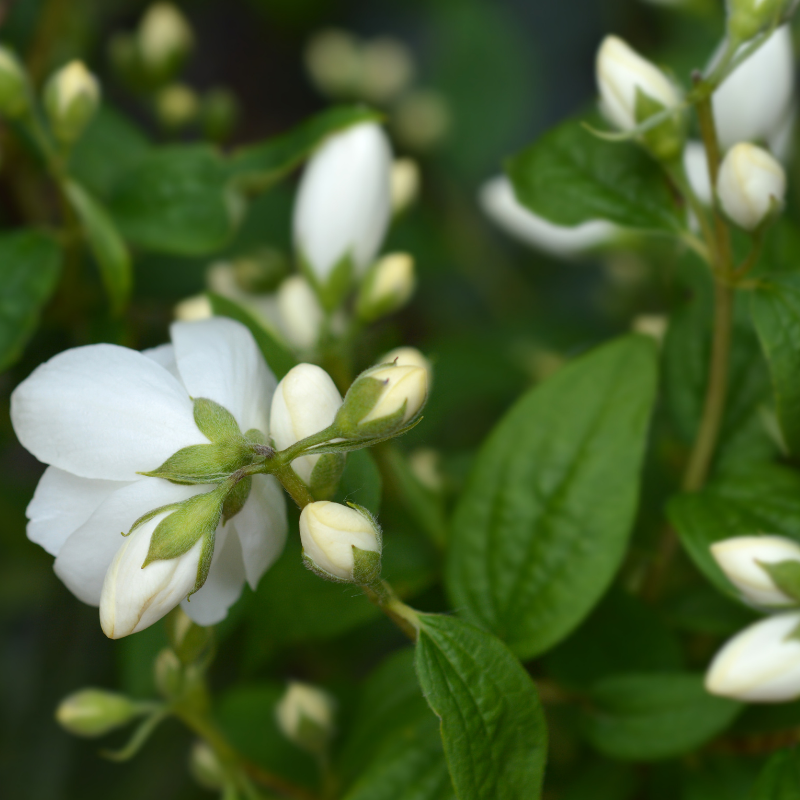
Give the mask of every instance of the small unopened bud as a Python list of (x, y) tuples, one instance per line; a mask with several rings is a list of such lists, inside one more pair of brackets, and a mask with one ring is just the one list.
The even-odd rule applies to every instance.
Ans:
[(166, 629), (172, 649), (183, 664), (190, 664), (196, 661), (211, 647), (213, 640), (213, 628), (199, 625), (192, 620), (180, 606), (174, 609), (166, 619)]
[(423, 355), (418, 349), (413, 347), (404, 346), (393, 349), (381, 357), (375, 364), (395, 364), (399, 366), (413, 366), (423, 368), (426, 372), (427, 376), (428, 390), (433, 382), (433, 368), (430, 360)]
[(286, 279), (279, 287), (277, 299), (282, 331), (289, 343), (301, 350), (310, 350), (316, 345), (319, 339), (324, 318), (324, 312), (316, 295), (307, 280), (300, 276), (293, 276)]
[(156, 112), (160, 123), (169, 130), (177, 130), (190, 124), (197, 116), (199, 108), (198, 97), (192, 88), (184, 84), (174, 83), (165, 87), (158, 92), (155, 102)]
[(278, 725), (284, 736), (298, 746), (317, 755), (324, 753), (329, 744), (334, 732), (334, 718), (335, 702), (331, 695), (316, 687), (301, 682), (291, 681), (286, 692), (276, 707), (276, 716)]
[(85, 689), (68, 696), (58, 706), (55, 716), (58, 723), (70, 733), (88, 738), (100, 736), (126, 724), (139, 715), (140, 711), (132, 700), (121, 694), (98, 689)]
[(800, 544), (785, 537), (769, 535), (733, 537), (716, 543), (710, 546), (711, 553), (727, 577), (740, 592), (745, 600), (754, 605), (767, 608), (800, 606)]
[(728, 30), (735, 40), (744, 42), (750, 39), (779, 20), (784, 13), (789, 12), (794, 0), (727, 0), (728, 18), (727, 22)]
[(374, 583), (380, 576), (380, 568), (382, 544), (380, 528), (370, 514), (363, 508), (351, 507), (328, 501), (318, 501), (306, 505), (301, 513), (299, 526), (305, 565), (317, 574), (328, 579), (362, 585)]
[(309, 41), (304, 52), (306, 67), (313, 82), (320, 91), (330, 96), (335, 97), (354, 94), (359, 80), (361, 63), (358, 40), (347, 31), (336, 29), (328, 29), (319, 32)]
[[(681, 102), (681, 97), (675, 86), (656, 66), (633, 50), (626, 42), (615, 36), (607, 36), (602, 43), (597, 55), (596, 72), (602, 111), (611, 123), (623, 131), (632, 130), (655, 114), (678, 107)], [(655, 157), (666, 160), (673, 158), (681, 152), (684, 139), (683, 121), (672, 116), (640, 136), (642, 141)]]
[(96, 78), (81, 61), (72, 61), (52, 75), (49, 79), (44, 91), (44, 103), (53, 132), (60, 141), (68, 144), (77, 140), (83, 132), (96, 111), (100, 100), (100, 87)]
[(13, 51), (4, 46), (0, 45), (0, 115), (15, 119), (20, 116), (27, 110), (29, 103), (27, 91), (27, 80), (23, 66)]
[(231, 266), (236, 284), (243, 291), (249, 294), (260, 294), (274, 292), (286, 277), (289, 271), (289, 264), (286, 255), (281, 251), (273, 248), (263, 247), (239, 256), (233, 261)]
[(426, 370), (415, 366), (402, 366), (395, 364), (386, 364), (370, 368), (359, 375), (348, 391), (335, 422), (341, 436), (348, 438), (370, 438), (376, 436), (390, 436), (418, 417), (427, 399), (428, 383)]
[(419, 194), (420, 182), (420, 172), (418, 164), (413, 158), (400, 158), (394, 160), (391, 170), (390, 180), (391, 202), (393, 214), (398, 215), (402, 213), (415, 202)]
[(392, 253), (381, 258), (366, 275), (358, 296), (357, 311), (360, 318), (368, 322), (389, 314), (403, 307), (412, 296), (415, 288), (414, 260), (412, 256), (406, 253)]
[(389, 37), (380, 37), (363, 44), (361, 55), (361, 93), (366, 100), (377, 103), (386, 103), (395, 97), (407, 87), (413, 77), (414, 65), (411, 54), (402, 41)]
[(397, 102), (393, 117), (394, 128), (399, 139), (408, 147), (418, 151), (427, 151), (439, 144), (445, 139), (451, 127), (451, 113), (446, 100), (442, 94), (433, 90), (415, 90), (407, 93)]
[(432, 492), (441, 492), (446, 484), (441, 469), (441, 454), (432, 448), (425, 447), (414, 450), (408, 457), (408, 464), (412, 472), (419, 482)]
[(786, 189), (786, 174), (780, 163), (765, 150), (749, 143), (741, 143), (734, 146), (726, 155), (720, 168), (717, 184), (717, 196), (726, 215), (739, 226), (749, 231), (755, 230), (772, 214), (778, 212), (783, 206)]
[[(342, 403), (341, 395), (329, 375), (320, 367), (310, 364), (299, 364), (288, 372), (278, 385), (272, 399), (270, 423), (270, 432), (277, 449), (282, 450), (311, 435), (320, 432), (332, 424)], [(334, 491), (344, 467), (344, 454), (332, 454), (303, 456), (294, 460), (291, 467), (317, 497), (330, 496)]]
[(184, 685), (183, 665), (174, 651), (170, 648), (164, 648), (157, 655), (153, 665), (155, 685), (161, 695), (166, 699), (174, 699), (182, 693)]
[(210, 90), (202, 99), (201, 110), (201, 122), (205, 136), (214, 141), (223, 141), (229, 137), (235, 127), (239, 114), (239, 104), (235, 94), (227, 89), (219, 87)]
[(800, 639), (797, 634), (800, 623), (800, 612), (789, 612), (774, 615), (751, 625), (729, 641), (715, 657), (706, 675), (705, 686), (710, 693), (748, 702), (784, 702), (800, 697)]
[(631, 329), (635, 332), (648, 336), (654, 339), (659, 345), (663, 344), (667, 331), (669, 323), (669, 319), (666, 315), (658, 314), (642, 314), (637, 316), (632, 320)]
[(187, 20), (176, 6), (170, 3), (160, 2), (150, 6), (141, 21), (137, 36), (140, 55), (143, 67), (152, 80), (162, 80), (171, 78), (181, 66), (193, 45), (193, 32)]
[(174, 318), (179, 321), (194, 321), (207, 319), (213, 316), (213, 310), (210, 302), (207, 296), (204, 294), (188, 298), (176, 304), (173, 310)]
[(196, 741), (191, 748), (189, 759), (189, 770), (192, 777), (201, 787), (212, 791), (225, 789), (228, 779), (225, 769), (213, 749), (206, 743), (202, 741)]

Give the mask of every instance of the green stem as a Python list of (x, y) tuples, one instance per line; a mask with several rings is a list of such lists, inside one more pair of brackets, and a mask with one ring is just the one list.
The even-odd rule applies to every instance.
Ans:
[(315, 499), (303, 482), (290, 466), (286, 465), (278, 469), (273, 473), (278, 479), (297, 505), (301, 510), (309, 504), (315, 502)]
[(371, 585), (365, 585), (361, 587), (368, 599), (385, 613), (412, 642), (416, 642), (420, 625), (417, 612), (400, 600), (389, 583), (384, 580)]

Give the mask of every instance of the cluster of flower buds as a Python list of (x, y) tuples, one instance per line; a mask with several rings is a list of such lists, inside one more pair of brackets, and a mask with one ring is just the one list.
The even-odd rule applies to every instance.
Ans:
[(707, 672), (706, 687), (711, 693), (751, 702), (782, 702), (800, 697), (800, 544), (784, 537), (765, 535), (736, 537), (712, 544), (711, 553), (744, 602), (771, 615), (765, 619), (753, 624), (729, 641), (715, 657)]

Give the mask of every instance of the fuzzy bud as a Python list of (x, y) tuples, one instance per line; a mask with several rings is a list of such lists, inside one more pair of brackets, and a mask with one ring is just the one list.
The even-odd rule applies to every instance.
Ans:
[(10, 118), (16, 118), (22, 115), (28, 108), (27, 80), (24, 68), (14, 52), (5, 46), (0, 45), (0, 114)]
[(727, 8), (728, 14), (727, 25), (730, 35), (737, 41), (743, 42), (752, 38), (762, 31), (776, 22), (784, 13), (788, 13), (793, 4), (793, 0), (727, 0)]
[(137, 37), (138, 48), (143, 68), (151, 79), (157, 81), (171, 78), (178, 70), (193, 46), (193, 32), (187, 20), (176, 6), (171, 3), (159, 2), (150, 6), (141, 21)]
[(433, 382), (433, 368), (430, 360), (423, 355), (417, 348), (405, 346), (401, 346), (390, 351), (381, 357), (375, 364), (395, 364), (399, 366), (413, 366), (421, 368), (426, 371), (427, 376), (428, 390)]
[(776, 159), (763, 149), (748, 143), (741, 143), (733, 147), (726, 155), (720, 168), (717, 184), (717, 196), (726, 215), (739, 226), (749, 231), (755, 230), (773, 213), (783, 207), (786, 189), (786, 177), (784, 169)]
[(358, 297), (357, 310), (359, 317), (364, 321), (369, 322), (391, 313), (404, 306), (412, 296), (415, 288), (414, 260), (412, 256), (406, 253), (392, 253), (381, 258), (366, 275)]
[(199, 786), (212, 791), (225, 789), (228, 779), (225, 768), (212, 748), (205, 741), (196, 741), (191, 748), (189, 759), (189, 772)]
[(332, 28), (320, 31), (309, 41), (304, 53), (306, 66), (312, 80), (319, 90), (332, 97), (338, 97), (354, 94), (359, 81), (361, 65), (359, 44), (353, 35), (346, 31)]
[(374, 583), (380, 576), (380, 566), (382, 542), (380, 529), (373, 517), (363, 508), (326, 501), (317, 501), (305, 506), (300, 517), (300, 531), (304, 561), (307, 567), (322, 577), (332, 580), (362, 585)]
[(792, 612), (773, 615), (751, 625), (725, 644), (721, 651), (716, 655), (706, 675), (706, 688), (710, 693), (749, 702), (784, 702), (800, 697), (800, 639), (797, 634), (800, 623), (800, 613)]
[(278, 308), (283, 334), (290, 344), (301, 350), (310, 350), (317, 344), (324, 319), (324, 312), (315, 293), (306, 279), (296, 274), (288, 278), (280, 285), (277, 295)]
[(283, 735), (298, 746), (315, 754), (320, 754), (325, 752), (334, 732), (334, 716), (335, 704), (333, 698), (326, 692), (316, 687), (300, 682), (292, 681), (276, 707), (276, 720)]
[(70, 144), (77, 140), (83, 132), (96, 111), (100, 100), (100, 87), (96, 78), (81, 61), (72, 61), (50, 77), (45, 88), (44, 103), (54, 135), (62, 142)]
[(64, 729), (75, 735), (89, 738), (100, 736), (126, 724), (138, 716), (140, 712), (135, 703), (124, 695), (99, 689), (85, 689), (68, 696), (59, 705), (55, 713), (56, 720)]
[(181, 83), (174, 83), (166, 86), (158, 92), (155, 101), (156, 114), (160, 123), (168, 130), (178, 130), (187, 126), (197, 117), (199, 109), (199, 102), (196, 92), (190, 87)]
[(420, 185), (420, 170), (416, 160), (409, 158), (400, 158), (393, 161), (390, 177), (391, 205), (393, 214), (398, 215), (402, 213), (414, 203), (419, 195)]

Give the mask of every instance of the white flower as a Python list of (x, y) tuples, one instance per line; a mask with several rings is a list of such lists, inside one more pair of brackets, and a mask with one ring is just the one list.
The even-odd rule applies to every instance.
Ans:
[(306, 505), (301, 513), (299, 526), (304, 555), (315, 566), (334, 578), (349, 582), (356, 580), (354, 573), (356, 566), (354, 548), (369, 553), (381, 554), (381, 538), (372, 521), (359, 511), (341, 504), (327, 501), (318, 501)]
[(733, 147), (726, 155), (721, 165), (717, 183), (717, 195), (721, 205), (728, 217), (745, 230), (753, 230), (761, 224), (773, 209), (780, 209), (784, 202), (786, 187), (786, 176), (781, 164), (765, 150), (754, 145), (746, 143), (741, 143)]
[(759, 536), (738, 536), (717, 542), (710, 546), (711, 553), (727, 577), (742, 594), (746, 601), (760, 607), (793, 606), (799, 605), (797, 601), (779, 589), (772, 578), (762, 565), (774, 564), (787, 561), (800, 562), (800, 544), (785, 537), (770, 535)]
[(316, 295), (306, 279), (298, 275), (294, 275), (283, 281), (278, 290), (277, 297), (277, 308), (282, 331), (288, 342), (301, 350), (308, 350), (314, 347), (318, 342), (324, 320), (324, 312)]
[(603, 244), (615, 236), (621, 229), (607, 220), (592, 220), (573, 227), (557, 225), (546, 220), (527, 209), (517, 200), (511, 183), (506, 176), (498, 176), (484, 183), (479, 194), (479, 202), (484, 212), (498, 225), (521, 241), (549, 254), (563, 258), (572, 258)]
[[(14, 392), (11, 399), (11, 418), (20, 443), (48, 466), (28, 508), (28, 537), (56, 556), (55, 571), (73, 593), (86, 604), (99, 605), (105, 577), (119, 550), (137, 547), (143, 533), (138, 530), (128, 539), (122, 537), (139, 517), (161, 506), (181, 501), (214, 486), (186, 486), (139, 474), (156, 469), (180, 448), (209, 442), (194, 422), (192, 398), (208, 398), (230, 411), (243, 433), (255, 428), (268, 435), (268, 407), (276, 383), (247, 329), (232, 320), (218, 318), (196, 322), (176, 322), (171, 327), (172, 343), (141, 353), (123, 347), (101, 344), (64, 351), (36, 369)], [(285, 506), (281, 486), (271, 476), (254, 475), (250, 495), (241, 511), (217, 530), (214, 557), (206, 583), (182, 608), (200, 625), (219, 622), (239, 595), (245, 579), (255, 588), (261, 575), (280, 553), (286, 536)], [(154, 562), (138, 572), (145, 583), (167, 562)], [(127, 625), (114, 624), (114, 636), (128, 634)], [(129, 589), (130, 594), (146, 595), (146, 589)]]
[(334, 268), (346, 257), (351, 257), (356, 275), (363, 275), (374, 260), (382, 242), (391, 214), (390, 174), (392, 162), (391, 148), (382, 129), (375, 123), (361, 123), (329, 138), (311, 159), (302, 177), (294, 212), (294, 234), (296, 246), (320, 283), (325, 284)]
[[(329, 375), (320, 367), (310, 364), (299, 364), (288, 372), (278, 385), (272, 400), (270, 426), (272, 438), (277, 449), (282, 450), (301, 440), (330, 426), (342, 404), (342, 397)], [(292, 462), (292, 468), (307, 485), (311, 484), (312, 471), (321, 457), (312, 455), (299, 458)]]
[(307, 749), (316, 750), (325, 745), (332, 735), (334, 728), (334, 713), (335, 705), (333, 697), (323, 690), (311, 685), (295, 681), (291, 681), (284, 695), (276, 706), (276, 718), (281, 731), (287, 739)]
[(774, 615), (753, 624), (726, 643), (714, 659), (706, 675), (706, 688), (711, 693), (750, 702), (782, 702), (800, 697), (800, 639), (794, 635), (800, 625), (800, 613), (792, 612)]

